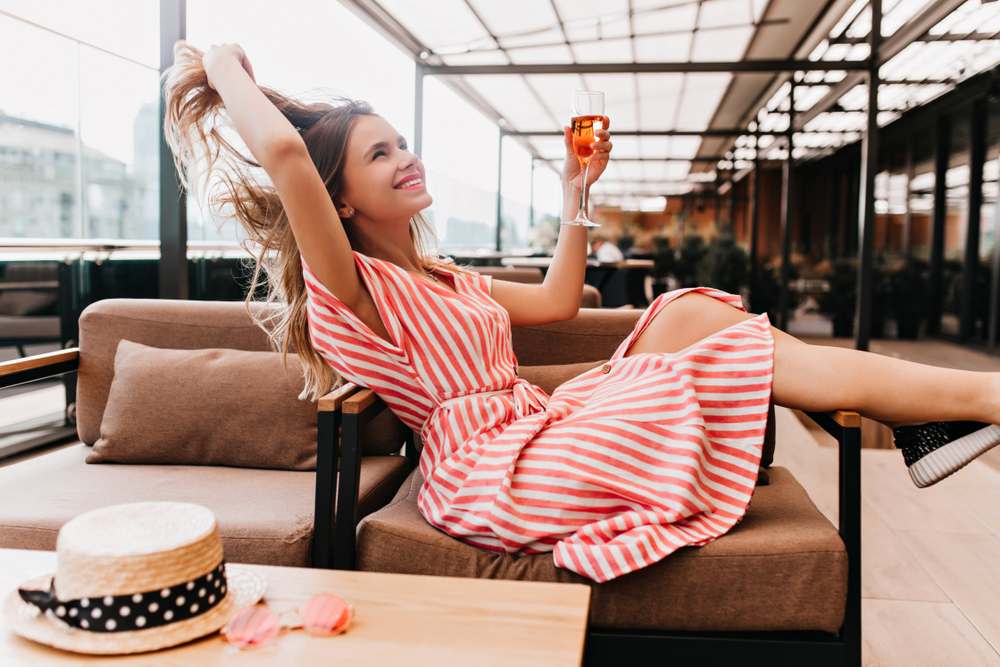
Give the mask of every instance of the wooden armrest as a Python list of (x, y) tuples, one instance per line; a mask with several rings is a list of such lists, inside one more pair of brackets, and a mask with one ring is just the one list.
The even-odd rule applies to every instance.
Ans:
[(79, 357), (79, 348), (72, 348), (70, 349), (57, 351), (9, 361), (0, 363), (0, 376), (3, 376), (24, 371), (48, 367), (67, 362), (77, 361)]
[(834, 421), (843, 427), (848, 428), (861, 428), (861, 417), (857, 412), (839, 410), (827, 413)]
[(346, 414), (360, 414), (367, 408), (375, 404), (378, 399), (377, 395), (371, 390), (367, 388), (362, 388), (359, 392), (349, 397), (343, 404), (343, 412)]
[(346, 384), (330, 392), (319, 399), (318, 404), (318, 412), (335, 412), (341, 409), (342, 405), (348, 398), (363, 388), (353, 383), (346, 383)]

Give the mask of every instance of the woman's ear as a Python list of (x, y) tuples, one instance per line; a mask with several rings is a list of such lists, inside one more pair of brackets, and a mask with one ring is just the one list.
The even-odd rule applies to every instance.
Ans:
[(336, 206), (336, 209), (339, 217), (343, 219), (353, 217), (354, 213), (354, 209), (349, 204), (345, 203), (341, 203)]

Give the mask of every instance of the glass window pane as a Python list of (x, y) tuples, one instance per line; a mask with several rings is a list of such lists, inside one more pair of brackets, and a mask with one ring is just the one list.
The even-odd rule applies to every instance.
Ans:
[(933, 132), (916, 132), (913, 136), (913, 174), (909, 186), (909, 203), (911, 219), (910, 236), (911, 254), (918, 259), (929, 262), (934, 202), (934, 186), (935, 180), (934, 163)]
[(159, 68), (159, 0), (101, 0), (99, 8), (93, 3), (76, 0), (0, 0), (0, 9), (19, 17), (112, 53), (141, 63), (151, 67)]
[(85, 231), (86, 237), (119, 240), (158, 239), (158, 176), (159, 152), (158, 70), (142, 66), (88, 47), (81, 47), (81, 136), (83, 144)]
[(0, 237), (33, 238), (67, 238), (80, 236), (79, 189), (77, 165), (78, 143), (78, 52), (76, 42), (7, 17), (0, 16), (0, 59), (5, 63), (25, 62), (25, 52), (31, 52), (31, 66), (0, 66)]
[(966, 259), (965, 254), (969, 184), (969, 167), (968, 156), (970, 125), (968, 113), (952, 118), (948, 167), (946, 174), (946, 209), (943, 272), (942, 282), (944, 299), (943, 303), (941, 329), (943, 333), (957, 336), (959, 332), (960, 303), (962, 288), (962, 273)]

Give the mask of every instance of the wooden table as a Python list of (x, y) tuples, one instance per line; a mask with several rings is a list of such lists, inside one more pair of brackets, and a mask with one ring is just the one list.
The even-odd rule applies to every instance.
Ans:
[[(529, 665), (549, 667), (581, 665), (591, 589), (580, 585), (433, 577), (262, 566), (256, 566), (269, 582), (265, 602), (278, 611), (297, 606), (313, 593), (330, 591), (356, 606), (354, 624), (346, 634), (330, 638), (311, 637), (299, 629), (280, 637), (274, 645), (253, 651), (240, 651), (215, 634), (183, 646), (151, 653), (114, 658), (65, 653), (16, 636), (0, 618), (0, 665), (7, 667), (96, 664), (146, 665), (160, 667), (194, 667), (198, 665), (351, 666), (400, 666), (494, 665), (506, 667)], [(4, 598), (25, 580), (56, 571), (56, 554), (52, 552), (0, 549), (0, 593)]]

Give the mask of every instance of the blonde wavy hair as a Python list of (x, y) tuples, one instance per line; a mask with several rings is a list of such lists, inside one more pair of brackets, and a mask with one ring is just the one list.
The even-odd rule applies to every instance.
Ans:
[[(299, 251), (288, 219), (274, 187), (267, 182), (261, 166), (226, 140), (222, 131), (233, 128), (219, 94), (210, 87), (202, 62), (203, 52), (181, 40), (174, 47), (174, 63), (163, 75), (165, 106), (164, 131), (184, 187), (191, 189), (189, 168), (197, 164), (199, 182), (206, 184), (205, 200), (211, 210), (225, 222), (233, 219), (246, 231), (247, 239), (241, 245), (254, 257), (252, 276), (246, 300), (247, 312), (266, 333), (273, 349), (282, 353), (287, 370), (287, 354), (293, 350), (301, 359), (306, 383), (300, 398), (316, 400), (342, 381), (311, 343), (307, 312), (307, 296)], [(329, 102), (304, 103), (262, 86), (260, 90), (298, 130), (335, 206), (343, 190), (343, 174), (349, 135), (359, 117), (375, 114), (368, 103), (338, 97)], [(419, 213), (410, 219), (410, 237), (426, 271), (436, 268), (454, 271), (461, 270), (432, 254), (428, 247), (434, 236), (426, 220)], [(358, 249), (358, 241), (350, 219), (341, 219), (353, 248)], [(262, 300), (265, 307), (252, 309), (251, 302)]]

